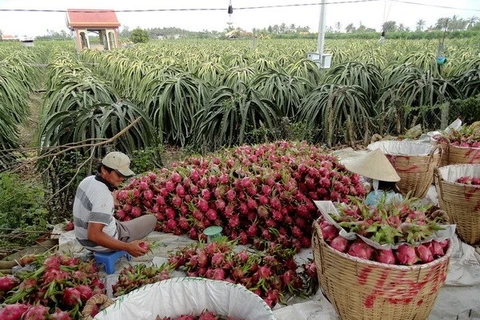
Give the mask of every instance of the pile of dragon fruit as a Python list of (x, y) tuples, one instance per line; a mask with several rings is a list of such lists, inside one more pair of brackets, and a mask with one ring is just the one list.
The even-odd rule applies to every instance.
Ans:
[(201, 277), (241, 284), (261, 297), (270, 307), (279, 302), (284, 302), (284, 297), (297, 296), (307, 296), (315, 293), (318, 287), (315, 263), (311, 260), (307, 260), (303, 265), (298, 265), (294, 258), (295, 249), (286, 249), (278, 245), (270, 245), (262, 251), (248, 250), (235, 251), (236, 243), (232, 241), (218, 241), (206, 244), (201, 243), (180, 249), (169, 256), (168, 261), (172, 268), (186, 272), (187, 276), (196, 277)]
[(480, 177), (463, 176), (459, 178), (455, 181), (458, 183), (470, 185), (480, 185)]
[(164, 280), (169, 279), (172, 268), (167, 264), (163, 264), (159, 267), (153, 266), (148, 266), (145, 264), (138, 264), (136, 265), (131, 265), (124, 268), (119, 272), (118, 281), (112, 285), (112, 292), (115, 297), (121, 296), (126, 294), (145, 285), (155, 283)]
[(329, 200), (341, 202), (349, 202), (348, 195), (364, 197), (365, 190), (357, 175), (350, 172), (332, 156), (327, 155), (323, 150), (304, 142), (280, 142), (251, 146), (243, 146), (204, 157), (192, 157), (181, 163), (173, 164), (171, 169), (164, 169), (131, 179), (116, 195), (119, 205), (115, 215), (119, 220), (124, 221), (146, 214), (154, 214), (158, 222), (156, 230), (168, 233), (187, 234), (193, 239), (205, 239), (202, 231), (209, 226), (214, 225), (222, 226), (225, 235), (241, 244), (253, 243), (257, 239), (272, 241), (285, 247), (298, 249), (311, 246), (312, 224), (318, 216), (318, 211), (311, 200)]
[[(0, 301), (4, 307), (0, 308), (0, 320), (17, 320), (24, 319), (39, 320), (48, 319), (65, 320), (80, 319), (80, 314), (86, 301), (98, 293), (105, 293), (105, 287), (93, 262), (84, 262), (76, 258), (59, 255), (46, 256), (41, 255), (37, 256), (26, 256), (19, 260), (20, 265), (28, 267), (14, 275), (5, 275), (0, 278)], [(94, 308), (92, 316), (99, 311)], [(28, 266), (33, 267), (30, 271)]]
[(469, 125), (463, 125), (457, 130), (452, 129), (448, 134), (441, 135), (437, 135), (433, 138), (440, 143), (448, 143), (448, 142), (452, 145), (461, 147), (472, 148), (480, 148), (480, 127), (477, 123)]
[(210, 311), (206, 310), (199, 315), (198, 316), (188, 315), (182, 315), (178, 317), (162, 317), (158, 316), (157, 315), (156, 320), (242, 320), (233, 317), (221, 315), (217, 315), (214, 313)]
[(319, 220), (322, 237), (326, 243), (336, 250), (355, 257), (387, 264), (410, 265), (428, 263), (445, 255), (449, 245), (449, 240), (437, 241), (432, 239), (434, 232), (443, 229), (442, 224), (446, 223), (444, 216), (430, 214), (430, 205), (423, 204), (416, 199), (407, 197), (400, 203), (386, 203), (385, 198), (379, 202), (377, 206), (370, 206), (359, 200), (353, 199), (349, 205), (336, 205), (338, 215), (330, 215), (340, 227), (349, 233), (355, 233), (368, 239), (379, 245), (388, 245), (394, 249), (381, 249), (372, 247), (359, 237), (353, 240), (348, 240), (339, 234), (340, 228), (326, 221), (323, 216)]

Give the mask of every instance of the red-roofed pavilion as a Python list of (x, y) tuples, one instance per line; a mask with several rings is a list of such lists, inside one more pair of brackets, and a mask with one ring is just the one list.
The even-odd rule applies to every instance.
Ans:
[[(67, 9), (67, 27), (75, 32), (77, 49), (79, 51), (86, 48), (104, 50), (110, 50), (118, 47), (118, 28), (120, 24), (116, 16), (115, 11), (111, 10), (77, 9)], [(89, 39), (88, 32), (94, 32), (98, 33), (100, 41), (100, 45), (91, 45)]]

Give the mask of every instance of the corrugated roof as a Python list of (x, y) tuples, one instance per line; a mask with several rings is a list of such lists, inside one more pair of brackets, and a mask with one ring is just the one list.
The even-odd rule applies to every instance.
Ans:
[(84, 27), (93, 28), (116, 28), (120, 26), (120, 24), (117, 18), (114, 10), (106, 9), (67, 9), (67, 24), (69, 28), (80, 28)]

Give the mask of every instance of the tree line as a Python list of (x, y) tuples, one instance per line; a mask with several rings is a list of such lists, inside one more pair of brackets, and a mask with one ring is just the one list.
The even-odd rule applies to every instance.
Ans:
[[(378, 32), (383, 32), (393, 39), (397, 38), (410, 39), (429, 39), (438, 38), (439, 34), (447, 31), (445, 35), (448, 38), (468, 38), (478, 36), (478, 31), (480, 31), (480, 18), (475, 16), (465, 19), (455, 15), (451, 17), (441, 17), (433, 24), (427, 27), (426, 20), (420, 19), (417, 21), (414, 29), (407, 27), (402, 23), (397, 23), (397, 21), (387, 21), (382, 24), (380, 31), (366, 26), (361, 22), (357, 25), (350, 23), (344, 26), (341, 22), (337, 22), (332, 26), (327, 26), (326, 31), (326, 37), (337, 39), (362, 38), (366, 39), (378, 37)], [(238, 37), (251, 37), (254, 35), (261, 38), (316, 38), (317, 30), (310, 30), (310, 27), (283, 23), (269, 26), (265, 28), (261, 28), (253, 30), (245, 30), (239, 27), (235, 28), (230, 26), (222, 31), (211, 31), (207, 30), (197, 31), (190, 31), (175, 27), (153, 28), (143, 29), (150, 39), (200, 38), (213, 38), (220, 39), (230, 37), (226, 34), (234, 34)], [(72, 38), (72, 34), (63, 30), (58, 32), (53, 30), (47, 30), (47, 34), (35, 38), (38, 40), (64, 40)], [(120, 30), (119, 34), (120, 38), (125, 40), (130, 39), (134, 30), (141, 29), (138, 28), (131, 30), (127, 25)]]

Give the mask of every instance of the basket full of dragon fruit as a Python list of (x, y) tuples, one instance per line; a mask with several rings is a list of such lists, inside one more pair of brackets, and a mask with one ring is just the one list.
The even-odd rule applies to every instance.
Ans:
[(321, 289), (326, 297), (333, 305), (341, 319), (347, 320), (366, 319), (399, 319), (427, 319), (438, 295), (438, 291), (445, 281), (452, 249), (450, 239), (455, 232), (455, 225), (448, 225), (448, 217), (444, 212), (413, 198), (406, 197), (402, 202), (391, 203), (383, 199), (375, 206), (366, 205), (362, 200), (352, 198), (350, 204), (337, 204), (327, 201), (317, 201), (316, 204), (322, 215), (314, 224), (314, 233), (312, 239), (314, 257)]
[(127, 320), (158, 320), (191, 319), (266, 320), (275, 320), (272, 310), (261, 297), (241, 285), (223, 281), (193, 277), (176, 277), (144, 286), (129, 293), (119, 298), (115, 303), (96, 315), (95, 320), (114, 320), (118, 319)]
[(419, 198), (425, 197), (429, 188), (433, 181), (433, 172), (435, 167), (439, 164), (441, 157), (441, 148), (431, 144), (417, 142), (409, 140), (401, 141), (378, 141), (366, 146), (370, 150), (380, 149), (386, 156), (401, 178), (397, 185), (400, 190), (403, 194), (409, 193), (413, 196)]
[(442, 148), (446, 150), (445, 154), (446, 160), (446, 165), (461, 164), (480, 164), (480, 123), (477, 122), (470, 125), (463, 125), (457, 130), (453, 129), (448, 131), (448, 133), (440, 134), (433, 137), (434, 142), (442, 146)]
[(462, 240), (467, 243), (473, 245), (480, 243), (480, 164), (456, 164), (442, 167), (437, 170), (435, 176), (435, 183), (440, 207), (447, 213), (449, 217), (457, 226), (457, 233)]

